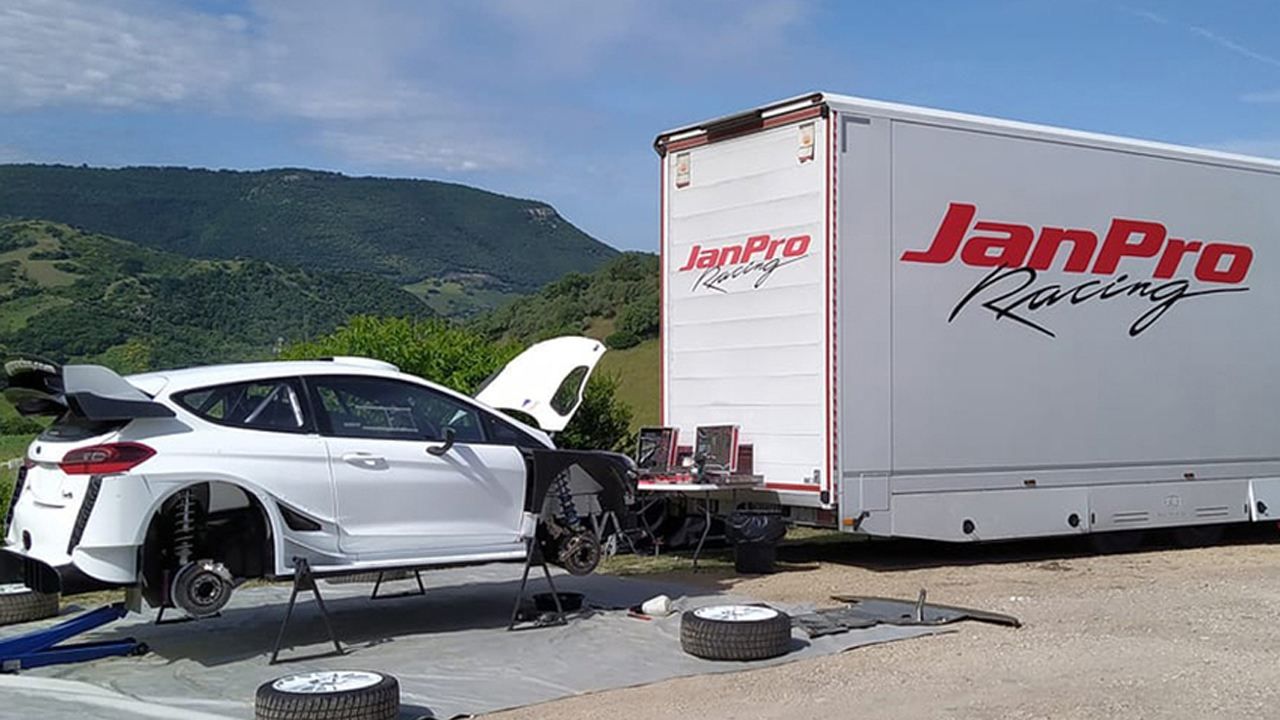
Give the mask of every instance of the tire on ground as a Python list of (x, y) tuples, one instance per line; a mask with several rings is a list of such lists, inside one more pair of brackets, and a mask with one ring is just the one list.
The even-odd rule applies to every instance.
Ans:
[(393, 720), (399, 716), (399, 684), (393, 676), (369, 671), (318, 671), (285, 676), (263, 684), (258, 688), (255, 701), (255, 716), (257, 720)]
[(57, 616), (59, 609), (59, 593), (40, 593), (19, 584), (0, 585), (0, 626), (32, 621)]
[(711, 660), (751, 661), (776, 657), (787, 653), (791, 646), (791, 618), (786, 614), (768, 607), (745, 605), (719, 605), (687, 611), (682, 615), (680, 635), (682, 650), (694, 656)]

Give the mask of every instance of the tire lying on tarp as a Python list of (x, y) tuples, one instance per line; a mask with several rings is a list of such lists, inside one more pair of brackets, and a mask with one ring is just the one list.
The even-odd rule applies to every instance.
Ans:
[(258, 688), (255, 701), (255, 717), (259, 720), (393, 720), (399, 716), (399, 684), (393, 676), (370, 671), (339, 671), (306, 672), (284, 676), (263, 684)]
[(59, 593), (39, 593), (19, 583), (17, 584), (0, 584), (0, 626), (32, 621), (53, 617), (59, 613)]
[(753, 605), (715, 605), (684, 612), (681, 619), (681, 646), (685, 652), (704, 659), (740, 661), (759, 660), (780, 656), (788, 652), (791, 646), (791, 619), (787, 614), (769, 607)]

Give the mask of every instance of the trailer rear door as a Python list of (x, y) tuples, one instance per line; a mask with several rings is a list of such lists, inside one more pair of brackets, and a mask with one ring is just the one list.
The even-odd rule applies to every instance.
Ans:
[(728, 424), (740, 425), (740, 442), (754, 445), (754, 469), (772, 488), (816, 493), (828, 489), (831, 472), (831, 365), (829, 331), (833, 311), (828, 262), (830, 136), (824, 108), (813, 106), (756, 117), (659, 140), (662, 151), (663, 395), (663, 423), (679, 427), (683, 444), (690, 444), (696, 426)]

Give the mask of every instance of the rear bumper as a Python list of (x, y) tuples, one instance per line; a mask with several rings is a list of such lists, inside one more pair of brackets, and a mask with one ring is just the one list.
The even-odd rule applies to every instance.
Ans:
[(9, 582), (21, 582), (35, 591), (45, 593), (60, 593), (65, 596), (123, 587), (128, 584), (107, 582), (91, 577), (72, 564), (53, 566), (31, 557), (3, 548), (0, 552), (0, 583)]

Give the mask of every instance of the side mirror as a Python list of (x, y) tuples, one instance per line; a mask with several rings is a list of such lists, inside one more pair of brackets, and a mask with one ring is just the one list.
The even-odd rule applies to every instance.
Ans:
[(444, 430), (444, 441), (442, 445), (430, 446), (427, 448), (427, 452), (434, 456), (443, 456), (453, 447), (456, 433), (453, 427), (446, 427)]

